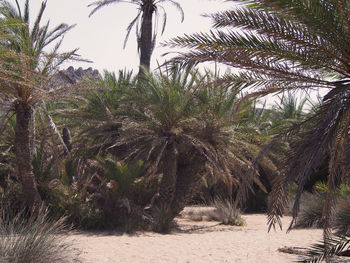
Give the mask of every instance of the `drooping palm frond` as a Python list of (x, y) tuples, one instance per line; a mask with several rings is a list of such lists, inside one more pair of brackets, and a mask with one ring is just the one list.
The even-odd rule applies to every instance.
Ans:
[[(347, 46), (346, 33), (336, 24), (339, 19), (339, 11), (332, 1), (327, 1), (327, 3), (319, 4), (315, 1), (300, 1), (300, 3), (282, 3), (282, 1), (256, 1), (252, 3), (248, 1), (232, 1), (248, 3), (244, 6), (228, 11), (215, 14), (210, 16), (213, 20), (214, 27), (219, 29), (222, 27), (229, 28), (228, 32), (218, 30), (207, 33), (201, 33), (175, 38), (167, 43), (171, 45), (188, 47), (193, 50), (178, 57), (204, 61), (217, 59), (217, 61), (225, 63), (241, 68), (252, 70), (267, 69), (284, 78), (296, 74), (304, 75), (298, 70), (303, 70), (310, 73), (310, 68), (314, 77), (326, 70), (348, 75), (344, 69), (347, 63), (342, 56), (344, 51), (342, 47)], [(231, 27), (243, 29), (243, 31), (234, 31)], [(321, 27), (325, 32), (319, 37)], [(333, 31), (338, 31), (332, 35)], [(332, 33), (327, 34), (330, 30)]]
[(2, 115), (0, 121), (0, 138), (4, 130), (8, 116), (12, 110), (12, 103), (8, 103), (10, 104), (6, 107), (4, 107), (0, 110), (2, 110)]
[[(330, 89), (322, 104), (308, 120), (316, 124), (312, 129), (307, 121), (294, 125), (282, 135), (289, 137), (286, 142), (291, 143), (291, 136), (300, 139), (290, 144), (291, 148), (289, 158), (284, 161), (286, 165), (275, 181), (271, 196), (270, 216), (269, 220), (271, 224), (278, 222), (286, 202), (286, 190), (289, 183), (296, 181), (299, 187), (294, 206), (294, 218), (297, 214), (299, 199), (312, 173), (329, 157), (329, 170), (328, 185), (331, 192), (343, 181), (348, 179), (348, 173), (345, 165), (347, 156), (345, 151), (348, 140), (347, 128), (349, 124), (348, 119), (349, 68), (350, 60), (349, 2), (342, 0), (304, 0), (298, 1), (276, 0), (259, 0), (253, 1), (243, 0), (231, 2), (240, 4), (237, 8), (207, 16), (212, 19), (215, 29), (208, 33), (198, 33), (175, 38), (165, 43), (171, 46), (181, 47), (190, 49), (181, 53), (175, 59), (187, 63), (211, 61), (220, 62), (244, 71), (225, 78), (230, 79), (251, 93), (246, 97), (258, 96), (287, 91), (318, 89)], [(325, 218), (329, 218), (329, 213), (332, 206), (332, 193), (326, 201)], [(273, 141), (281, 140), (282, 134)], [(297, 130), (300, 134), (296, 135)]]
[(66, 119), (66, 125), (74, 128), (77, 124), (79, 128), (79, 138), (78, 143), (83, 147), (81, 150), (85, 151), (87, 146), (87, 151), (93, 153), (95, 155), (111, 146), (115, 141), (116, 136), (118, 136), (122, 119), (119, 115), (121, 111), (120, 107), (124, 92), (128, 89), (134, 87), (135, 81), (132, 72), (120, 71), (118, 75), (105, 71), (99, 80), (89, 80), (80, 84), (86, 87), (84, 91), (85, 97), (78, 101), (73, 102), (73, 107), (66, 110), (58, 111), (58, 115)]

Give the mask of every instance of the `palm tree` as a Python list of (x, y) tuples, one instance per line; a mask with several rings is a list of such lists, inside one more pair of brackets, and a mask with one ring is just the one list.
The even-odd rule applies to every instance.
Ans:
[(72, 132), (78, 134), (78, 141), (81, 146), (78, 151), (84, 152), (90, 157), (105, 153), (107, 148), (113, 145), (119, 133), (119, 128), (121, 127), (120, 114), (120, 108), (125, 91), (135, 86), (137, 80), (133, 77), (132, 72), (122, 71), (117, 74), (106, 71), (100, 77), (99, 79), (84, 83), (88, 86), (99, 87), (88, 91), (85, 95), (86, 103), (79, 104), (74, 108), (68, 108), (62, 112), (61, 116), (62, 116), (68, 121), (67, 125), (73, 128)]
[(42, 200), (38, 192), (33, 173), (32, 161), (33, 151), (34, 109), (46, 99), (53, 98), (54, 94), (60, 93), (59, 97), (64, 93), (59, 89), (55, 90), (49, 89), (48, 84), (49, 80), (47, 76), (66, 60), (71, 59), (76, 55), (76, 50), (65, 53), (57, 53), (62, 41), (61, 40), (53, 46), (53, 50), (47, 54), (44, 49), (49, 45), (62, 37), (66, 33), (73, 27), (65, 24), (61, 24), (49, 31), (49, 22), (43, 26), (40, 25), (44, 11), (46, 7), (46, 2), (42, 2), (41, 8), (31, 29), (30, 24), (29, 0), (26, 0), (23, 12), (16, 0), (16, 8), (9, 1), (2, 1), (0, 5), (0, 19), (6, 23), (13, 21), (17, 21), (17, 25), (8, 27), (4, 29), (4, 33), (1, 39), (0, 47), (4, 52), (0, 59), (0, 80), (1, 84), (0, 93), (0, 98), (6, 105), (1, 124), (2, 126), (6, 118), (11, 111), (15, 113), (16, 117), (15, 136), (15, 150), (17, 169), (18, 175), (29, 207), (33, 208), (41, 204)]
[(136, 26), (136, 30), (138, 44), (138, 48), (140, 52), (140, 73), (143, 73), (142, 69), (143, 67), (148, 70), (150, 69), (151, 56), (154, 48), (157, 35), (158, 27), (157, 29), (158, 22), (156, 21), (153, 27), (154, 14), (156, 19), (163, 13), (163, 20), (161, 33), (163, 33), (166, 25), (167, 15), (163, 6), (161, 5), (164, 3), (168, 3), (174, 5), (181, 15), (181, 21), (185, 20), (184, 19), (184, 14), (182, 9), (179, 3), (173, 0), (131, 0), (127, 1), (119, 0), (102, 0), (94, 2), (88, 5), (94, 7), (89, 16), (92, 16), (96, 11), (105, 6), (115, 3), (127, 3), (132, 4), (137, 6), (138, 12), (136, 16), (130, 23), (127, 28), (127, 33), (124, 42), (124, 48), (125, 48), (129, 35), (134, 26)]
[[(303, 130), (303, 125), (295, 125), (294, 129), (302, 133), (301, 140), (293, 145), (291, 151), (292, 157), (279, 177), (275, 182), (271, 196), (270, 213), (270, 226), (280, 222), (279, 217), (283, 212), (283, 208), (286, 204), (287, 186), (294, 181), (298, 181), (298, 189), (293, 211), (294, 219), (291, 224), (295, 223), (301, 194), (313, 171), (319, 167), (327, 154), (330, 158), (329, 167), (328, 188), (329, 192), (325, 208), (327, 219), (331, 208), (334, 192), (339, 183), (348, 181), (349, 164), (347, 160), (349, 152), (350, 104), (350, 49), (349, 45), (350, 33), (350, 2), (343, 0), (301, 0), (297, 1), (279, 0), (263, 0), (249, 1), (241, 0), (241, 5), (234, 9), (209, 15), (216, 29), (209, 33), (201, 33), (175, 38), (167, 43), (172, 46), (188, 47), (189, 51), (179, 55), (177, 59), (185, 62), (198, 61), (216, 61), (242, 70), (241, 72), (230, 76), (231, 80), (240, 83), (242, 87), (249, 87), (255, 89), (252, 95), (261, 95), (291, 90), (330, 89), (323, 99), (323, 103), (309, 120), (315, 121), (316, 125), (310, 130)], [(289, 129), (284, 135), (291, 134)]]
[[(308, 100), (307, 98), (302, 99), (299, 101), (296, 95), (288, 92), (282, 96), (278, 96), (278, 101), (272, 106), (271, 117), (271, 121), (270, 134), (276, 135), (286, 130), (292, 126), (303, 121), (303, 120), (307, 119), (308, 115), (304, 108), (305, 105)], [(311, 124), (310, 127), (313, 127), (314, 123)]]
[[(242, 171), (246, 171), (251, 164), (251, 159), (245, 155), (245, 144), (238, 140), (236, 125), (231, 119), (230, 110), (237, 94), (228, 87), (223, 86), (219, 87), (217, 83), (206, 75), (202, 76), (194, 70), (173, 67), (164, 72), (160, 71), (157, 75), (145, 74), (145, 80), (140, 83), (124, 82), (125, 76), (121, 75), (115, 82), (111, 81), (106, 85), (108, 79), (112, 80), (111, 76), (106, 75), (102, 83), (105, 87), (101, 90), (89, 94), (87, 104), (81, 108), (72, 112), (76, 116), (89, 119), (89, 125), (83, 128), (80, 138), (86, 138), (92, 154), (102, 154), (111, 153), (121, 160), (131, 163), (142, 160), (149, 176), (159, 176), (160, 182), (158, 196), (153, 204), (151, 211), (155, 212), (159, 209), (166, 212), (169, 220), (173, 219), (191, 199), (203, 176), (209, 174), (222, 177), (232, 191), (232, 186), (239, 187), (242, 181), (252, 181), (259, 184), (259, 177), (255, 175), (250, 178), (242, 178)], [(101, 109), (96, 113), (95, 108)]]

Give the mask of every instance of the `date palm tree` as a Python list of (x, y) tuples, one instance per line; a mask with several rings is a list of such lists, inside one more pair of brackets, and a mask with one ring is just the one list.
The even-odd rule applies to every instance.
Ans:
[[(166, 211), (169, 220), (173, 219), (191, 199), (203, 176), (207, 174), (223, 177), (230, 189), (234, 186), (238, 189), (242, 181), (256, 182), (261, 186), (257, 174), (245, 179), (242, 174), (252, 165), (251, 159), (246, 154), (248, 138), (239, 138), (237, 124), (231, 119), (232, 105), (237, 95), (230, 86), (219, 86), (214, 80), (201, 75), (196, 71), (188, 68), (184, 70), (176, 66), (157, 74), (145, 74), (145, 80), (137, 84), (124, 82), (126, 76), (120, 75), (118, 80), (107, 74), (102, 82), (103, 89), (92, 93), (88, 97), (88, 103), (81, 108), (72, 112), (73, 116), (89, 117), (89, 122), (79, 138), (87, 138), (93, 154), (111, 153), (119, 159), (130, 163), (142, 160), (149, 176), (159, 176), (160, 182), (158, 195), (151, 209), (152, 213), (158, 209)], [(95, 108), (101, 109), (96, 113)], [(108, 97), (115, 98), (111, 101)]]
[[(335, 190), (340, 183), (349, 181), (349, 154), (350, 102), (350, 48), (349, 44), (350, 34), (350, 2), (345, 0), (300, 0), (296, 1), (282, 0), (252, 0), (231, 1), (242, 4), (234, 9), (208, 15), (213, 20), (214, 30), (209, 33), (199, 33), (175, 38), (167, 43), (171, 46), (179, 46), (191, 49), (179, 55), (176, 59), (187, 62), (196, 61), (216, 61), (242, 70), (241, 72), (230, 76), (231, 80), (253, 89), (253, 95), (261, 95), (299, 89), (304, 90), (315, 89), (329, 91), (323, 98), (323, 103), (312, 117), (303, 123), (313, 120), (316, 124), (313, 129), (303, 130), (303, 125), (295, 125), (293, 131), (298, 130), (302, 135), (300, 140), (292, 145), (290, 158), (274, 185), (271, 197), (269, 216), (270, 226), (281, 222), (279, 218), (282, 214), (287, 198), (287, 186), (292, 182), (297, 181), (298, 189), (294, 205), (292, 227), (298, 212), (300, 197), (311, 175), (323, 162), (324, 158), (329, 157), (328, 198), (325, 207), (325, 217), (329, 218)], [(293, 130), (288, 130), (284, 135), (289, 135)], [(326, 223), (326, 229), (330, 226)]]
[[(92, 3), (88, 6), (94, 7), (89, 16), (91, 16), (97, 11), (101, 8), (108, 5), (116, 3), (127, 3), (135, 5), (138, 9), (138, 12), (136, 16), (130, 23), (127, 28), (127, 33), (124, 42), (124, 48), (125, 48), (129, 35), (132, 29), (136, 26), (136, 32), (138, 44), (138, 48), (140, 52), (140, 73), (142, 73), (142, 68), (149, 70), (150, 66), (151, 56), (154, 48), (158, 30), (157, 28), (159, 16), (163, 13), (163, 17), (161, 33), (163, 33), (166, 25), (167, 18), (167, 14), (162, 4), (167, 3), (172, 4), (180, 12), (181, 16), (181, 21), (185, 20), (184, 19), (184, 14), (182, 9), (180, 5), (177, 1), (171, 0), (129, 0), (125, 1), (121, 0), (100, 0)], [(154, 18), (156, 19), (154, 22)]]
[[(49, 80), (47, 76), (56, 70), (58, 66), (68, 59), (72, 59), (76, 54), (76, 50), (65, 53), (57, 53), (62, 42), (61, 37), (73, 27), (65, 24), (61, 24), (51, 30), (49, 28), (49, 22), (42, 26), (41, 23), (46, 6), (46, 1), (42, 3), (38, 14), (32, 26), (30, 24), (29, 0), (25, 0), (24, 10), (21, 9), (17, 0), (15, 7), (8, 1), (2, 1), (0, 4), (0, 21), (8, 24), (12, 21), (17, 21), (17, 25), (4, 28), (0, 43), (0, 48), (4, 51), (0, 58), (0, 99), (5, 105), (2, 119), (0, 122), (0, 134), (10, 112), (14, 112), (16, 117), (15, 136), (15, 151), (18, 176), (20, 181), (29, 207), (34, 208), (42, 203), (37, 187), (33, 173), (32, 161), (33, 153), (34, 110), (46, 99), (55, 98), (54, 94), (61, 96), (63, 93), (61, 89), (53, 90), (48, 87)], [(51, 52), (45, 52), (45, 48), (56, 41)]]

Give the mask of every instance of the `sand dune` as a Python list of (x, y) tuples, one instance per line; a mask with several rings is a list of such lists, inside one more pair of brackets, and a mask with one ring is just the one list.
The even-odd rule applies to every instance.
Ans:
[[(116, 234), (97, 234), (85, 233), (73, 234), (68, 238), (73, 241), (75, 247), (81, 251), (82, 262), (91, 263), (136, 262), (145, 263), (164, 262), (168, 263), (233, 262), (267, 262), (271, 263), (292, 262), (298, 259), (296, 255), (281, 253), (276, 250), (284, 246), (305, 247), (322, 238), (322, 229), (294, 230), (288, 233), (284, 230), (278, 230), (267, 233), (267, 220), (266, 215), (257, 214), (244, 216), (247, 222), (247, 226), (241, 227), (219, 225), (217, 222), (196, 222), (181, 218), (177, 219), (180, 229), (174, 231), (170, 234), (163, 235), (150, 232), (120, 235)], [(285, 230), (291, 218), (287, 217), (282, 219)]]

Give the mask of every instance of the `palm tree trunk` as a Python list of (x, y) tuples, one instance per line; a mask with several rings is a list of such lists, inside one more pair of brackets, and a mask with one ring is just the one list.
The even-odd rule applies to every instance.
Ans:
[(16, 114), (15, 141), (15, 152), (17, 165), (17, 169), (20, 180), (22, 185), (22, 189), (27, 201), (28, 206), (33, 209), (40, 206), (42, 203), (42, 201), (37, 188), (33, 172), (32, 161), (31, 141), (30, 130), (31, 121), (33, 117), (33, 110), (31, 106), (24, 102), (18, 101), (15, 108)]
[(177, 178), (176, 189), (173, 200), (172, 199), (171, 209), (174, 217), (178, 215), (181, 212), (191, 199), (200, 184), (201, 179), (205, 173), (206, 169), (205, 170), (206, 161), (205, 157), (199, 154), (195, 154), (192, 158), (186, 158), (188, 159), (183, 158), (183, 160), (179, 161)]
[(150, 69), (150, 65), (151, 57), (153, 50), (153, 46), (152, 31), (153, 27), (152, 22), (154, 10), (154, 8), (152, 4), (146, 4), (143, 8), (142, 22), (141, 27), (141, 35), (139, 39), (140, 59), (140, 64), (139, 75), (145, 74), (144, 73), (142, 67), (143, 67), (148, 70)]
[(174, 197), (175, 191), (177, 172), (177, 151), (174, 143), (170, 143), (167, 147), (164, 154), (165, 156), (163, 160), (163, 174), (159, 190), (159, 195), (157, 199), (154, 204), (156, 206), (161, 209), (166, 210), (170, 210), (170, 205)]
[(69, 153), (72, 151), (71, 136), (68, 128), (66, 127), (64, 127), (63, 130), (63, 136), (62, 134), (63, 141), (66, 146), (67, 149)]

